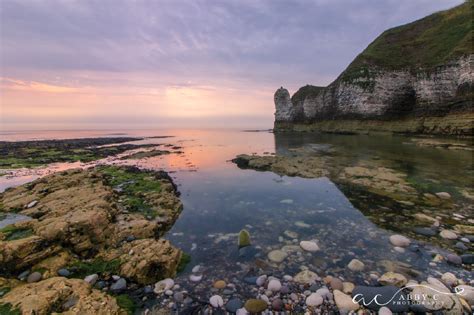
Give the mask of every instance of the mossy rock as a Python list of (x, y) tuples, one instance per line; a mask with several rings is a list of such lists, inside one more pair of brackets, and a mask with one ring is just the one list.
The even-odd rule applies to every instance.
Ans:
[(250, 313), (258, 313), (262, 312), (267, 309), (268, 305), (266, 304), (268, 303), (263, 300), (257, 299), (250, 299), (245, 303), (244, 308)]
[(238, 240), (238, 244), (239, 248), (240, 248), (252, 245), (251, 244), (250, 239), (250, 233), (246, 230), (244, 229), (240, 231)]

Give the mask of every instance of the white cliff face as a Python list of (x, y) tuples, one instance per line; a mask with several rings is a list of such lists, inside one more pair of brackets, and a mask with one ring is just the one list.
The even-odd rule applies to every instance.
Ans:
[(275, 92), (274, 97), (274, 101), (276, 109), (275, 116), (275, 121), (280, 122), (292, 122), (294, 114), (293, 105), (288, 90), (281, 87)]
[[(409, 70), (387, 71), (379, 69), (371, 69), (370, 77), (363, 77), (350, 81), (338, 79), (319, 93), (307, 96), (300, 104), (292, 104), (287, 89), (280, 88), (275, 94), (276, 122), (287, 122), (308, 123), (322, 120), (367, 118), (372, 119), (400, 119), (407, 115), (422, 117), (428, 117), (435, 114), (439, 116), (449, 114), (451, 104), (456, 101), (466, 102), (466, 96), (460, 96), (460, 86), (472, 87), (474, 80), (472, 69), (473, 56), (471, 55), (429, 71), (419, 71), (415, 73)], [(298, 108), (302, 108), (302, 115), (294, 115)]]

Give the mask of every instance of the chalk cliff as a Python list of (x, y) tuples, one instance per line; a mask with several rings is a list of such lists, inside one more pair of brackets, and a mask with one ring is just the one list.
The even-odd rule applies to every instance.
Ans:
[(320, 87), (308, 85), (299, 89), (291, 98), (288, 91), (283, 88), (277, 89), (274, 99), (276, 108), (275, 119), (275, 130), (318, 130), (332, 132), (362, 132), (381, 131), (409, 133), (472, 135), (474, 130), (473, 95), (472, 89), (474, 78), (472, 67), (474, 56), (472, 49), (471, 8), (473, 1), (468, 2), (447, 11), (439, 12), (412, 23), (391, 29), (383, 33), (362, 52), (336, 80), (326, 87)]

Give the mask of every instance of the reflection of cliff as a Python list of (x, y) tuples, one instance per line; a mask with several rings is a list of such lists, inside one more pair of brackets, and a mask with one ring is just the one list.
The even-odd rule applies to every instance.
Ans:
[(474, 117), (472, 106), (473, 73), (471, 67), (473, 60), (470, 3), (466, 3), (450, 10), (437, 13), (412, 23), (391, 29), (385, 32), (369, 45), (333, 83), (326, 87), (306, 86), (299, 89), (291, 98), (287, 90), (282, 87), (275, 92), (275, 128), (280, 130), (285, 129), (318, 129), (328, 131), (381, 131), (447, 134), (472, 134)]

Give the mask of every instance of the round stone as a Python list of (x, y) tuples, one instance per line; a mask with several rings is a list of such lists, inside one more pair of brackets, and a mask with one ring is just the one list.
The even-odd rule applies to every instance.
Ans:
[(90, 284), (90, 285), (94, 285), (98, 279), (98, 275), (96, 274), (91, 274), (93, 275), (89, 275), (84, 278), (84, 281)]
[(194, 282), (198, 282), (202, 280), (203, 276), (201, 275), (193, 275), (195, 274), (189, 276), (190, 281)]
[(394, 235), (390, 236), (390, 241), (392, 245), (400, 247), (407, 247), (410, 245), (411, 241), (406, 237), (402, 235)]
[(391, 315), (393, 314), (391, 310), (388, 307), (384, 306), (380, 308), (378, 312), (378, 315)]
[(314, 252), (319, 251), (319, 247), (316, 242), (312, 241), (301, 241), (300, 243), (300, 247), (304, 250), (310, 252)]
[(154, 291), (156, 294), (160, 294), (170, 289), (174, 286), (174, 280), (170, 278), (168, 278), (160, 281), (155, 284)]
[(278, 311), (278, 312), (282, 310), (284, 305), (283, 301), (281, 299), (277, 298), (274, 300), (273, 300), (272, 304), (272, 308), (274, 311)]
[(184, 300), (184, 294), (181, 292), (176, 292), (173, 297), (176, 302), (178, 303), (182, 303)]
[(217, 295), (213, 295), (209, 300), (210, 303), (213, 307), (218, 308), (223, 306), (224, 302), (221, 296)]
[[(118, 291), (125, 290), (127, 286), (127, 283), (125, 279), (123, 278), (121, 278), (113, 284), (110, 288), (113, 291)], [(172, 295), (172, 290), (171, 293)]]
[(439, 192), (435, 194), (438, 198), (445, 200), (447, 200), (451, 199), (451, 195), (449, 193), (445, 192)]
[(245, 302), (244, 308), (249, 312), (252, 313), (258, 313), (262, 312), (267, 309), (267, 302), (263, 300), (259, 299), (251, 299)]
[(357, 259), (352, 259), (348, 265), (348, 268), (352, 271), (356, 271), (358, 272), (363, 270), (365, 266), (364, 263)]
[(440, 236), (445, 239), (449, 239), (452, 240), (457, 239), (458, 236), (457, 235), (454, 231), (445, 229), (447, 230), (443, 230), (440, 232)]
[(309, 295), (306, 300), (306, 305), (314, 307), (321, 305), (323, 302), (323, 297), (320, 295), (316, 293), (313, 293)]
[(226, 286), (226, 282), (222, 280), (216, 280), (218, 281), (214, 282), (213, 287), (217, 289), (224, 289)]
[(282, 287), (281, 282), (277, 279), (271, 279), (268, 284), (267, 289), (273, 292), (277, 292), (280, 291), (281, 287)]
[(462, 265), (462, 258), (459, 256), (455, 254), (448, 254), (446, 258), (447, 258), (448, 263), (450, 263), (454, 265)]
[(226, 305), (225, 307), (228, 312), (232, 313), (236, 313), (238, 309), (242, 308), (243, 304), (243, 303), (240, 299), (236, 298), (232, 298), (234, 299), (229, 300)]
[(308, 270), (305, 270), (300, 272), (292, 279), (296, 282), (300, 284), (312, 284), (318, 279), (318, 275), (317, 274), (313, 272)]
[(32, 273), (27, 277), (27, 281), (28, 283), (32, 283), (40, 281), (42, 278), (42, 274), (38, 272), (34, 272)]
[(333, 277), (330, 282), (330, 285), (333, 290), (343, 290), (343, 284), (341, 280), (339, 278)]
[(379, 283), (383, 285), (392, 285), (400, 287), (404, 286), (408, 281), (404, 275), (397, 273), (392, 272), (388, 272), (384, 274), (378, 279)]
[(278, 263), (280, 263), (288, 257), (287, 253), (281, 250), (274, 250), (268, 253), (268, 259), (273, 262)]
[(59, 269), (57, 272), (58, 275), (63, 277), (67, 277), (71, 275), (70, 274), (69, 270), (62, 268), (64, 269)]
[(352, 297), (348, 295), (347, 295), (342, 292), (338, 290), (334, 290), (334, 298), (337, 306), (340, 312), (346, 312), (355, 311), (359, 309), (359, 304), (353, 302)]
[(259, 286), (263, 286), (265, 283), (267, 279), (267, 276), (265, 275), (261, 275), (263, 276), (259, 276), (256, 280), (256, 284)]

